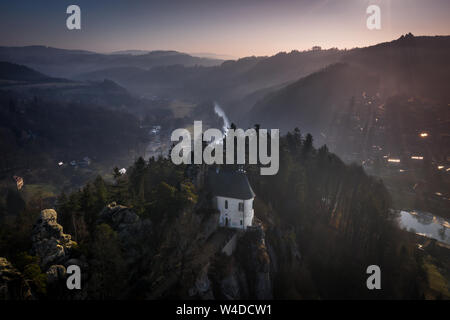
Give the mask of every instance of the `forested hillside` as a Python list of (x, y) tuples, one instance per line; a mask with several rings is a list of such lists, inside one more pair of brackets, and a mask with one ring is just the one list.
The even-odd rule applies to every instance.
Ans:
[[(418, 252), (412, 235), (400, 232), (393, 223), (394, 215), (390, 209), (390, 198), (382, 182), (365, 174), (361, 167), (346, 165), (324, 146), (317, 150), (312, 145), (312, 135), (303, 136), (296, 130), (281, 139), (280, 158), (280, 172), (274, 176), (260, 176), (258, 167), (251, 166), (245, 167), (256, 194), (255, 224), (261, 226), (261, 233), (251, 231), (239, 240), (236, 252), (230, 258), (222, 255), (216, 246), (227, 238), (227, 230), (218, 228), (214, 220), (217, 215), (211, 205), (210, 191), (200, 178), (209, 168), (201, 166), (176, 166), (168, 159), (138, 159), (125, 175), (115, 170), (113, 183), (106, 183), (100, 176), (75, 193), (59, 195), (57, 207), (58, 221), (77, 244), (66, 249), (65, 261), (76, 258), (79, 264), (89, 266), (86, 288), (78, 298), (133, 298), (264, 298), (273, 297), (278, 299), (375, 298), (421, 298), (425, 295), (445, 296), (446, 292), (431, 292), (423, 270), (432, 260), (430, 253)], [(42, 257), (25, 255), (31, 247), (39, 249), (36, 243), (30, 242), (31, 229), (39, 214), (39, 209), (28, 202), (25, 209), (13, 217), (3, 211), (1, 229), (0, 255), (5, 256), (25, 274), (30, 264), (39, 265), (41, 272), (46, 272), (50, 264), (42, 262)], [(383, 291), (369, 292), (365, 285), (366, 269), (369, 264), (379, 264), (383, 271)], [(36, 283), (40, 291), (33, 293), (40, 297), (54, 297), (58, 292), (58, 279), (50, 285)], [(435, 262), (440, 268), (449, 261)]]

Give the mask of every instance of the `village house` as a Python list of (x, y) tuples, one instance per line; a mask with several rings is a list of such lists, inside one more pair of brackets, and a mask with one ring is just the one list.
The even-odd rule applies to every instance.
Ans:
[(253, 203), (255, 196), (245, 173), (238, 171), (228, 171), (216, 169), (215, 171), (211, 170), (208, 176), (208, 182), (212, 192), (213, 199), (213, 204), (220, 213), (219, 222), (219, 226), (241, 229), (246, 229), (252, 225), (254, 216)]
[(18, 190), (21, 190), (24, 184), (23, 178), (18, 176), (14, 176), (13, 179), (15, 180), (16, 184)]

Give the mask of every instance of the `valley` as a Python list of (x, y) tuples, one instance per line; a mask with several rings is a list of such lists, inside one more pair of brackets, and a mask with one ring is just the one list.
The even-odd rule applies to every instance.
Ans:
[[(75, 299), (173, 299), (449, 299), (448, 220), (450, 216), (450, 97), (446, 89), (449, 82), (450, 37), (416, 37), (409, 33), (393, 41), (351, 50), (315, 49), (225, 61), (195, 57), (175, 51), (147, 52), (137, 55), (124, 52), (113, 55), (45, 47), (0, 47), (0, 178), (0, 254), (25, 274), (29, 264), (41, 271), (29, 275), (35, 298), (57, 298), (62, 279), (42, 284), (41, 274), (52, 276), (53, 269), (75, 259), (82, 265), (89, 264), (88, 287)], [(169, 140), (174, 129), (184, 128), (194, 133), (193, 121), (202, 121), (204, 128), (216, 128), (225, 133), (230, 127), (280, 129), (280, 168), (275, 175), (260, 176), (261, 164), (225, 165), (176, 165), (167, 157), (175, 144)], [(253, 226), (239, 235), (235, 249), (222, 251), (230, 239), (230, 230), (219, 224), (217, 208), (212, 205), (212, 187), (206, 183), (209, 172), (225, 170), (244, 173), (255, 193)], [(29, 240), (37, 223), (47, 217), (51, 208), (55, 209), (58, 224), (77, 244), (71, 244), (63, 234), (59, 235), (65, 255), (46, 264), (42, 259), (54, 259), (53, 252), (40, 258), (41, 243)], [(364, 269), (375, 260), (382, 266), (385, 283), (383, 292), (367, 292)]]

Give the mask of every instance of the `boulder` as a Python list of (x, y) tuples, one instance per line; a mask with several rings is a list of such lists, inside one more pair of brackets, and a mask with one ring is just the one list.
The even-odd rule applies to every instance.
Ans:
[(46, 275), (47, 273), (47, 282), (51, 284), (62, 280), (66, 278), (66, 268), (62, 265), (53, 265), (47, 270)]
[(126, 227), (139, 221), (139, 216), (126, 206), (118, 205), (114, 202), (109, 204), (101, 211), (99, 219), (100, 219), (100, 222), (105, 222), (110, 224), (116, 229), (122, 229)]

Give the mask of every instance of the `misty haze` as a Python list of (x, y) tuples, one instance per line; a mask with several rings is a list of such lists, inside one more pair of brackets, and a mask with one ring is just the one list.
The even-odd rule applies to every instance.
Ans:
[[(185, 308), (200, 300), (240, 301), (309, 300), (450, 300), (450, 30), (448, 1), (299, 1), (136, 1), (77, 1), (80, 11), (79, 27), (67, 28), (77, 20), (76, 12), (66, 12), (68, 4), (55, 1), (40, 5), (28, 0), (0, 4), (0, 300), (154, 300), (187, 301), (181, 313), (207, 310)], [(256, 129), (255, 141), (262, 141), (261, 129), (267, 129), (269, 143), (278, 140), (274, 129), (280, 129), (279, 145), (268, 143), (267, 151), (245, 139), (244, 164), (173, 163), (170, 156), (177, 144), (170, 137), (177, 128), (193, 136), (197, 120), (204, 128), (222, 132), (224, 156), (227, 150), (226, 140), (229, 129)], [(280, 168), (271, 175), (259, 174), (268, 163), (250, 164), (250, 153), (255, 151), (276, 159)], [(380, 7), (380, 28), (367, 28), (367, 8), (372, 3)], [(81, 288), (69, 289), (70, 265), (80, 268)], [(371, 266), (380, 267), (381, 288), (368, 286)], [(209, 146), (204, 140), (199, 146), (199, 155)], [(237, 139), (230, 138), (230, 146), (237, 150)], [(196, 156), (193, 148), (189, 160)]]

